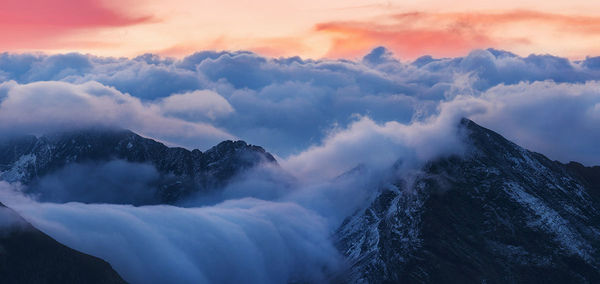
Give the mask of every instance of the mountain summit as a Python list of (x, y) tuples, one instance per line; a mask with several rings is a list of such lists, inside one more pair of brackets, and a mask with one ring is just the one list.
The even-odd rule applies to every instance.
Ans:
[[(70, 200), (49, 200), (53, 201), (73, 201), (146, 204), (159, 203), (173, 203), (196, 192), (206, 192), (225, 185), (234, 176), (242, 171), (263, 163), (277, 163), (272, 155), (259, 146), (248, 145), (245, 141), (225, 141), (204, 152), (175, 147), (168, 147), (161, 143), (138, 135), (127, 130), (102, 129), (98, 128), (46, 135), (41, 137), (25, 136), (0, 141), (0, 180), (27, 184), (29, 189), (34, 191), (42, 185), (64, 181), (48, 180), (48, 176), (67, 170), (59, 179), (71, 179), (75, 174), (90, 175), (76, 181), (79, 187), (86, 187), (86, 179), (97, 178), (84, 190), (95, 191), (110, 188), (122, 188), (122, 195), (127, 196), (127, 190), (131, 190), (131, 183), (142, 182), (141, 186), (151, 192), (142, 194), (145, 198), (119, 201), (119, 196), (108, 198), (86, 198), (82, 200), (69, 196)], [(133, 168), (141, 168), (147, 179), (140, 181), (135, 179), (137, 175), (126, 173)], [(114, 173), (106, 178), (106, 173)], [(61, 183), (62, 188), (68, 186)], [(106, 182), (108, 186), (101, 186)], [(81, 169), (76, 166), (85, 167)]]
[(467, 132), (467, 143), (472, 146), (466, 155), (444, 158), (429, 162), (417, 176), (400, 178), (390, 186), (382, 188), (369, 206), (346, 220), (336, 234), (340, 250), (348, 259), (349, 270), (343, 282), (362, 283), (545, 283), (600, 283), (600, 191), (598, 185), (600, 167), (588, 168), (576, 163), (566, 164), (550, 160), (543, 155), (526, 150), (467, 119), (463, 119), (459, 127)]

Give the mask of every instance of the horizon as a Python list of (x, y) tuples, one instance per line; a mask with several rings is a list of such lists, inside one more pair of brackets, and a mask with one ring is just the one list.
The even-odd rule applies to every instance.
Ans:
[(12, 39), (0, 43), (0, 51), (25, 52), (41, 51), (51, 54), (71, 52), (78, 52), (117, 57), (148, 53), (179, 57), (197, 50), (249, 50), (265, 56), (280, 57), (300, 56), (304, 58), (354, 58), (377, 46), (386, 46), (400, 58), (410, 60), (427, 53), (435, 57), (455, 57), (471, 50), (489, 47), (512, 51), (521, 56), (528, 54), (551, 54), (572, 59), (582, 59), (585, 55), (600, 55), (600, 49), (596, 44), (600, 38), (600, 16), (596, 4), (581, 0), (575, 0), (566, 5), (560, 1), (546, 1), (542, 7), (535, 1), (455, 1), (452, 6), (444, 5), (442, 0), (412, 1), (336, 1), (324, 3), (317, 1), (299, 3), (264, 0), (250, 2), (238, 1), (226, 1), (212, 4), (186, 0), (177, 0), (168, 4), (155, 0), (132, 1), (96, 0), (75, 1), (59, 0), (51, 3), (41, 0), (7, 0), (0, 14), (0, 33)]
[(248, 49), (201, 49), (180, 55), (175, 56), (148, 52), (135, 54), (128, 56), (122, 56), (104, 55), (87, 52), (72, 51), (60, 52), (49, 52), (40, 50), (24, 51), (0, 51), (0, 54), (23, 55), (48, 56), (58, 55), (77, 54), (87, 56), (91, 56), (104, 59), (124, 59), (131, 60), (149, 55), (153, 56), (157, 56), (161, 59), (166, 60), (174, 60), (181, 61), (188, 57), (206, 52), (235, 54), (246, 53), (251, 53), (265, 58), (274, 59), (288, 59), (299, 58), (304, 61), (328, 61), (347, 60), (356, 62), (361, 60), (366, 56), (375, 50), (382, 48), (394, 58), (402, 62), (412, 63), (421, 58), (429, 57), (442, 60), (445, 59), (460, 58), (468, 56), (472, 52), (481, 50), (492, 51), (496, 51), (504, 53), (509, 53), (522, 58), (530, 56), (550, 56), (568, 59), (570, 62), (577, 62), (596, 57), (600, 57), (600, 53), (596, 54), (586, 54), (581, 57), (573, 58), (550, 53), (538, 52), (540, 53), (533, 52), (526, 54), (519, 54), (508, 49), (502, 49), (491, 47), (475, 48), (460, 54), (453, 56), (443, 56), (437, 57), (432, 54), (424, 53), (413, 58), (408, 59), (400, 57), (387, 47), (383, 45), (376, 45), (369, 49), (364, 53), (351, 58), (314, 57), (305, 57), (298, 55), (280, 56), (276, 56), (262, 53)]

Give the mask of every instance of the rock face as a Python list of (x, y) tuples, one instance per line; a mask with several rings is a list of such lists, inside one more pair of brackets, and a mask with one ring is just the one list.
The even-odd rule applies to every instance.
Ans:
[(33, 227), (12, 210), (0, 204), (0, 282), (9, 284), (14, 283), (103, 283), (126, 283), (111, 267), (108, 263), (98, 258), (78, 252), (63, 245)]
[(563, 164), (548, 159), (540, 154), (525, 150), (495, 133), (464, 119), (460, 127), (467, 132), (471, 150), (465, 156), (445, 158), (430, 162), (415, 176), (400, 179), (379, 191), (368, 208), (347, 219), (336, 234), (340, 250), (348, 259), (349, 268), (342, 282), (361, 283), (600, 283), (600, 167), (585, 167), (578, 163)]
[(225, 141), (203, 153), (198, 150), (189, 151), (183, 148), (171, 148), (151, 139), (144, 138), (130, 131), (109, 129), (89, 129), (39, 137), (29, 136), (0, 140), (0, 179), (12, 182), (18, 181), (28, 185), (33, 185), (42, 178), (72, 164), (101, 163), (117, 160), (153, 166), (160, 175), (150, 186), (156, 188), (155, 199), (151, 202), (138, 202), (137, 206), (146, 203), (172, 203), (192, 193), (210, 190), (225, 185), (229, 179), (241, 171), (265, 162), (276, 163), (273, 156), (260, 147), (247, 144), (243, 141)]

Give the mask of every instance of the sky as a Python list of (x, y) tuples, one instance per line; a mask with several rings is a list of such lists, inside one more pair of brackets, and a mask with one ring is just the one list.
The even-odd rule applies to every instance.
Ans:
[(249, 50), (265, 56), (300, 56), (304, 58), (358, 58), (376, 46), (385, 45), (400, 58), (413, 59), (425, 54), (441, 57), (465, 56), (471, 49), (491, 47), (508, 50), (520, 55), (548, 53), (574, 59), (600, 54), (600, 10), (597, 2), (585, 0), (558, 1), (554, 0), (542, 2), (530, 0), (512, 1), (451, 1), (432, 0), (414, 1), (340, 1), (288, 1), (258, 0), (254, 1), (136, 0), (4, 0), (0, 12), (0, 34), (4, 39), (0, 44), (0, 50), (12, 52), (30, 52), (61, 53), (74, 51), (106, 56), (131, 57), (145, 53), (179, 57), (201, 50)]
[[(325, 272), (338, 270), (343, 263), (331, 237), (345, 218), (365, 207), (381, 185), (418, 172), (425, 163), (437, 158), (464, 154), (469, 147), (457, 129), (460, 118), (467, 118), (500, 134), (519, 145), (561, 162), (577, 161), (589, 166), (600, 164), (600, 4), (588, 0), (552, 1), (451, 1), (320, 1), (72, 0), (2, 0), (0, 10), (0, 137), (28, 134), (38, 135), (101, 126), (124, 128), (169, 145), (204, 151), (224, 140), (244, 140), (273, 154), (281, 167), (262, 166), (243, 173), (223, 190), (224, 202), (211, 206), (192, 199), (187, 206), (131, 206), (148, 197), (143, 188), (158, 174), (151, 166), (122, 161), (70, 165), (40, 180), (41, 190), (53, 191), (56, 199), (46, 203), (23, 194), (23, 184), (0, 181), (0, 201), (11, 207), (37, 227), (68, 246), (105, 259), (130, 283), (240, 283), (321, 282)], [(82, 194), (81, 184), (91, 184), (110, 200), (117, 199), (119, 204), (60, 203), (73, 194)], [(125, 195), (114, 183), (126, 185), (129, 195)], [(30, 156), (20, 159), (19, 166), (36, 159)], [(96, 202), (98, 196), (85, 194), (85, 201)], [(99, 186), (96, 180), (108, 181), (107, 186)]]

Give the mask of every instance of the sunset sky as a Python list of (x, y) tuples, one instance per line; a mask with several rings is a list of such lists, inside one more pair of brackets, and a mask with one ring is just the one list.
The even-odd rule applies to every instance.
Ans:
[(453, 1), (430, 0), (418, 1), (376, 1), (346, 0), (318, 1), (256, 0), (252, 1), (138, 0), (3, 0), (0, 16), (0, 50), (12, 52), (39, 51), (52, 54), (73, 51), (100, 55), (130, 57), (148, 52), (178, 57), (200, 50), (250, 50), (266, 56), (296, 56), (318, 58), (355, 58), (363, 55), (375, 46), (384, 45), (402, 59), (413, 59), (425, 53), (440, 57), (464, 55), (473, 49), (491, 47), (509, 50), (520, 55), (535, 53), (548, 53), (577, 59), (600, 54), (600, 4), (590, 0), (546, 1), (521, 0), (517, 1), (477, 1), (473, 0)]

